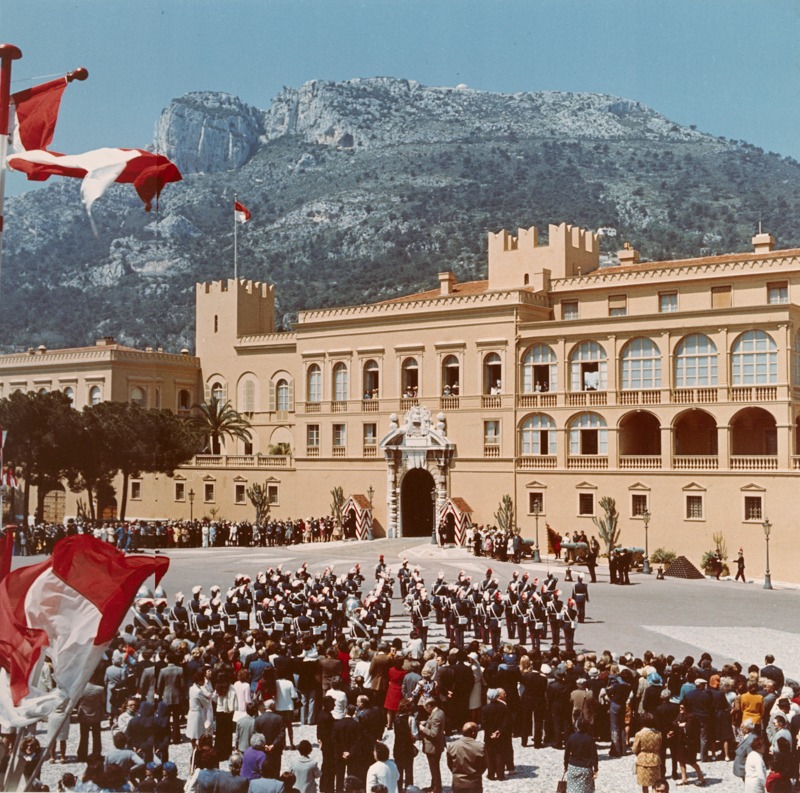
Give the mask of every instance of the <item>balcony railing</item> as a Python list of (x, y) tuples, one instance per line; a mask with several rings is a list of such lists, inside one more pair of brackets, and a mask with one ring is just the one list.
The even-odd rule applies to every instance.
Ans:
[(484, 443), (484, 458), (500, 458), (500, 445), (495, 443)]
[(599, 455), (571, 455), (567, 457), (567, 468), (570, 470), (603, 470), (608, 468), (608, 457)]
[(348, 406), (348, 401), (335, 401), (331, 403), (331, 413), (343, 413), (347, 412)]
[(186, 465), (195, 467), (222, 468), (251, 468), (274, 469), (291, 467), (291, 456), (267, 455), (197, 455)]
[(531, 470), (554, 469), (557, 467), (557, 457), (554, 455), (525, 455), (517, 458), (517, 468), (521, 470)]
[(685, 404), (716, 403), (718, 400), (718, 390), (715, 386), (705, 388), (681, 388), (672, 390), (671, 395), (671, 401), (675, 404)]
[(654, 470), (661, 469), (662, 463), (660, 455), (621, 455), (619, 458), (619, 468), (622, 470)]
[(400, 402), (400, 410), (409, 410), (413, 407), (419, 406), (419, 397), (401, 397)]
[(321, 402), (305, 402), (305, 414), (317, 414), (321, 412)]
[(518, 407), (523, 408), (554, 407), (557, 406), (557, 393), (538, 393), (526, 394), (520, 395), (518, 399)]
[(715, 455), (680, 455), (673, 457), (673, 469), (678, 470), (717, 470), (719, 467), (719, 458)]
[(333, 446), (332, 453), (333, 458), (342, 458), (346, 457), (346, 446)]
[(441, 396), (440, 399), (440, 410), (453, 410), (459, 408), (459, 396)]
[(481, 399), (481, 407), (484, 409), (498, 409), (502, 407), (502, 396), (498, 395), (483, 395)]
[(777, 456), (769, 455), (730, 455), (730, 470), (744, 470), (765, 471), (778, 469), (778, 460)]
[(603, 391), (587, 391), (583, 392), (571, 392), (567, 394), (567, 406), (599, 406), (606, 405), (608, 401), (607, 396), (607, 392)]
[(371, 399), (367, 400), (362, 400), (361, 406), (362, 412), (367, 413), (378, 412), (380, 403), (378, 399)]
[(737, 386), (729, 388), (729, 399), (733, 402), (753, 402), (774, 401), (777, 399), (778, 391), (777, 386)]
[(306, 457), (320, 457), (320, 446), (306, 446)]
[(638, 390), (622, 391), (618, 392), (618, 401), (620, 405), (653, 405), (661, 403), (661, 391), (657, 389), (650, 389), (646, 390)]
[(362, 456), (365, 458), (375, 458), (377, 455), (377, 446), (374, 444), (364, 443), (362, 451)]

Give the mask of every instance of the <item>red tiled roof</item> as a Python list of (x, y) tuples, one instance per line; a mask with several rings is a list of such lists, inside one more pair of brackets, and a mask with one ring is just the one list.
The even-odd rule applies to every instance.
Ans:
[(451, 497), (451, 501), (456, 508), (463, 514), (469, 514), (474, 513), (472, 509), (465, 500), (459, 497)]
[(353, 494), (351, 497), (358, 507), (362, 510), (368, 509), (370, 506), (369, 499), (365, 495), (361, 494)]

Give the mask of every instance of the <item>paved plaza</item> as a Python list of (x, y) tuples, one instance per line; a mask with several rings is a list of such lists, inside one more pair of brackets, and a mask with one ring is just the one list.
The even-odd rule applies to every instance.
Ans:
[[(597, 584), (591, 585), (587, 622), (579, 627), (576, 637), (578, 650), (642, 653), (645, 649), (677, 655), (711, 653), (717, 665), (729, 660), (760, 664), (766, 652), (773, 652), (788, 676), (800, 679), (800, 626), (795, 615), (800, 592), (789, 588), (765, 591), (759, 583), (737, 584), (732, 581), (656, 579), (655, 575), (632, 574), (630, 586), (609, 586), (607, 568), (599, 567)], [(572, 585), (564, 581), (566, 565), (550, 558), (536, 565), (526, 561), (520, 566), (474, 557), (464, 549), (440, 549), (418, 538), (357, 543), (340, 542), (271, 548), (226, 548), (165, 551), (173, 560), (164, 583), (171, 601), (175, 591), (190, 592), (193, 585), (202, 584), (206, 591), (215, 583), (225, 588), (239, 572), (253, 575), (266, 567), (281, 564), (293, 571), (305, 561), (314, 573), (328, 565), (343, 573), (358, 562), (369, 584), (379, 553), (393, 569), (406, 557), (421, 568), (426, 581), (432, 582), (440, 570), (452, 581), (462, 569), (475, 579), (483, 577), (488, 566), (504, 587), (515, 568), (541, 578), (551, 569), (559, 579), (559, 587), (568, 594)], [(504, 782), (483, 781), (487, 793), (522, 793), (554, 790), (561, 773), (562, 752), (552, 749), (522, 749), (515, 740), (517, 771)], [(618, 793), (636, 790), (632, 757), (610, 761), (606, 744), (600, 744), (601, 763), (597, 786), (598, 793)], [(732, 776), (730, 763), (707, 763), (702, 766), (712, 789), (721, 791), (741, 791), (741, 782)], [(63, 771), (82, 772), (81, 764), (55, 765), (45, 764), (42, 778), (53, 790)], [(396, 598), (387, 634), (406, 637), (409, 625)], [(184, 774), (188, 764), (188, 742), (171, 748), (171, 756)], [(421, 755), (416, 761), (415, 782), (423, 787), (430, 782), (425, 760)], [(315, 727), (295, 727), (295, 741), (305, 737), (315, 743)], [(78, 727), (73, 725), (69, 753), (74, 755)], [(441, 636), (439, 629), (430, 636), (434, 644)], [(35, 558), (15, 561), (15, 565), (39, 560)], [(386, 733), (386, 742), (392, 744), (392, 732)], [(103, 741), (111, 743), (107, 731)]]

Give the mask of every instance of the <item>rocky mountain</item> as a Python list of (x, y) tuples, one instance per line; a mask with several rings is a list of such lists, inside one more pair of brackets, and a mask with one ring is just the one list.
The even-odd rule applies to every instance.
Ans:
[(185, 180), (167, 187), (155, 212), (146, 215), (128, 187), (113, 188), (93, 208), (99, 237), (94, 238), (79, 202), (77, 179), (7, 200), (0, 310), (4, 311), (0, 343), (5, 349), (86, 344), (105, 334), (127, 343), (176, 349), (193, 346), (194, 282), (233, 276), (233, 194), (252, 211), (252, 222), (238, 229), (239, 275), (275, 282), (284, 326), (289, 327), (299, 309), (381, 299), (436, 284), (436, 272), (451, 268), (461, 280), (484, 277), (486, 231), (565, 221), (616, 232), (602, 239), (608, 253), (630, 239), (646, 258), (659, 259), (748, 249), (758, 220), (785, 246), (800, 245), (800, 164), (742, 142), (723, 139), (678, 125), (639, 103), (606, 95), (553, 93), (496, 94), (459, 87), (435, 88), (400, 79), (372, 78), (335, 83), (316, 81), (282, 91), (264, 111), (225, 94), (192, 93), (173, 101), (156, 123), (153, 148), (177, 161)]

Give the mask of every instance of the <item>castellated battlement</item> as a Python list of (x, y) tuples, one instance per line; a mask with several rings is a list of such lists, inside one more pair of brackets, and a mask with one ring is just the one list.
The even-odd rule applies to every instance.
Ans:
[(515, 237), (506, 230), (488, 234), (488, 254), (489, 290), (528, 287), (540, 291), (547, 291), (550, 278), (563, 278), (587, 273), (599, 267), (599, 243), (596, 233), (566, 223), (548, 226), (548, 245), (539, 245), (538, 228), (519, 229)]
[(275, 288), (273, 284), (243, 279), (226, 279), (196, 284), (196, 348), (198, 352), (223, 345), (227, 350), (239, 337), (274, 333), (275, 328)]

